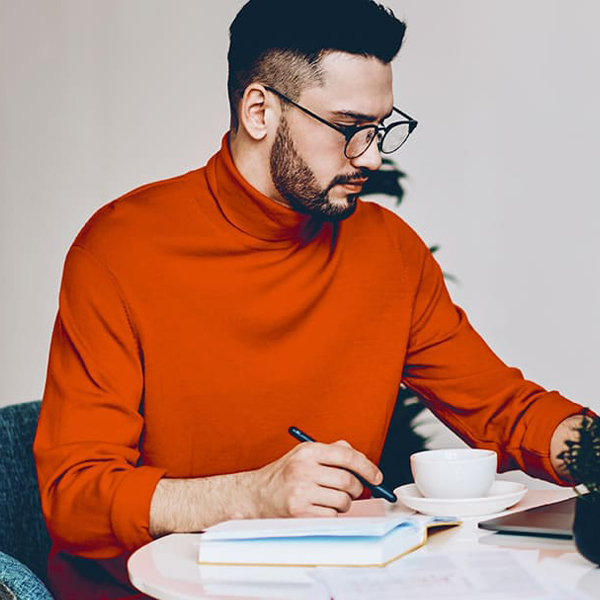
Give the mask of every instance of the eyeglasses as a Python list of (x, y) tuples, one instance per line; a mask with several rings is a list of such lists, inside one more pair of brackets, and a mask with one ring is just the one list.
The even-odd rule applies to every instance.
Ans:
[(344, 151), (345, 156), (349, 159), (354, 159), (364, 154), (376, 137), (379, 150), (385, 154), (391, 154), (401, 147), (416, 127), (418, 122), (398, 108), (393, 107), (393, 111), (401, 115), (405, 119), (391, 123), (386, 126), (374, 124), (341, 126), (330, 122), (295, 102), (277, 90), (269, 86), (265, 86), (265, 89), (273, 93), (311, 117), (342, 134), (346, 140)]

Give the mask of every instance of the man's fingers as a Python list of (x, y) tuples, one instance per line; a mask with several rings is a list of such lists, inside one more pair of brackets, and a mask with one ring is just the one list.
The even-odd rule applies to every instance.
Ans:
[(361, 494), (363, 490), (363, 486), (357, 478), (352, 473), (345, 469), (326, 466), (322, 466), (316, 476), (315, 482), (320, 486), (336, 490), (340, 490), (345, 492), (353, 498), (358, 498)]
[(260, 481), (257, 487), (257, 513), (263, 517), (274, 516), (298, 517), (307, 516), (333, 516), (349, 510), (353, 499), (359, 497), (363, 489), (362, 485), (357, 476), (375, 484), (381, 483), (382, 476), (378, 468), (363, 454), (352, 448), (348, 442), (341, 440), (335, 443), (329, 444), (314, 442), (301, 443), (279, 459), (263, 467), (257, 471)]
[(334, 441), (334, 445), (340, 445), (346, 447), (351, 448), (351, 447), (350, 443), (345, 440), (339, 440), (335, 442)]
[(314, 453), (316, 461), (321, 464), (349, 470), (361, 476), (369, 482), (376, 485), (381, 483), (383, 479), (382, 473), (375, 464), (370, 461), (365, 455), (352, 448), (348, 443), (337, 442), (332, 444), (327, 444), (317, 443), (307, 444), (309, 452)]
[[(317, 484), (313, 482), (290, 489), (290, 493), (286, 501), (286, 508), (287, 516), (296, 517), (307, 516), (314, 512), (314, 507), (323, 507), (334, 511), (335, 514), (349, 510), (353, 499), (349, 493), (343, 490), (326, 487)], [(321, 513), (324, 511), (317, 511)]]
[(312, 505), (305, 510), (305, 511), (298, 514), (294, 515), (294, 517), (302, 517), (306, 518), (319, 517), (335, 517), (339, 515), (339, 511), (333, 508), (315, 505)]
[(351, 505), (352, 499), (346, 492), (318, 486), (311, 496), (311, 505), (333, 509), (337, 512), (345, 512), (349, 510)]

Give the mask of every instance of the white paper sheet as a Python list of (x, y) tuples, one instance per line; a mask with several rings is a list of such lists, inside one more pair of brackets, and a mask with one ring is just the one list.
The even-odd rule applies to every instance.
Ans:
[(316, 570), (315, 576), (326, 585), (335, 600), (448, 600), (549, 600), (590, 600), (586, 594), (547, 586), (535, 573), (534, 567), (537, 560), (537, 551), (516, 553), (506, 550), (478, 550), (455, 553), (433, 553), (416, 554), (403, 559), (385, 568), (342, 569), (322, 568)]

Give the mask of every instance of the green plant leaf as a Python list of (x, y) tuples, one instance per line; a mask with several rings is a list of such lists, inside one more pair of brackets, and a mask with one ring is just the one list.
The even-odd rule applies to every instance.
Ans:
[(389, 159), (385, 159), (382, 164), (385, 167), (371, 173), (368, 180), (363, 187), (361, 195), (388, 195), (396, 198), (396, 204), (400, 205), (404, 196), (405, 191), (400, 181), (405, 178), (406, 174), (402, 171)]
[(600, 419), (597, 417), (585, 416), (578, 431), (579, 439), (566, 441), (567, 448), (559, 456), (573, 480), (577, 484), (583, 484), (595, 496), (600, 494)]

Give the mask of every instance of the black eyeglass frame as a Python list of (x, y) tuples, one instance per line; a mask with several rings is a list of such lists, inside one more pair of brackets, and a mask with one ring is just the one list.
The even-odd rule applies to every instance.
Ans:
[[(327, 120), (292, 100), (285, 95), (274, 88), (264, 85), (265, 89), (273, 93), (279, 97), (302, 111), (309, 116), (337, 131), (345, 137), (346, 141), (344, 149), (344, 155), (350, 160), (356, 159), (364, 154), (372, 144), (373, 140), (377, 138), (378, 147), (380, 152), (384, 154), (390, 154), (398, 150), (406, 141), (410, 135), (418, 125), (418, 121), (398, 108), (393, 106), (392, 110), (402, 116), (405, 120), (396, 121), (386, 126), (375, 124), (340, 126)], [(360, 153), (355, 156), (349, 156), (347, 150), (350, 142), (356, 133), (367, 129), (375, 130), (375, 133), (368, 144)], [(383, 150), (382, 145), (384, 139), (390, 131), (400, 125), (408, 125), (408, 133), (406, 137), (398, 147), (390, 151)]]

